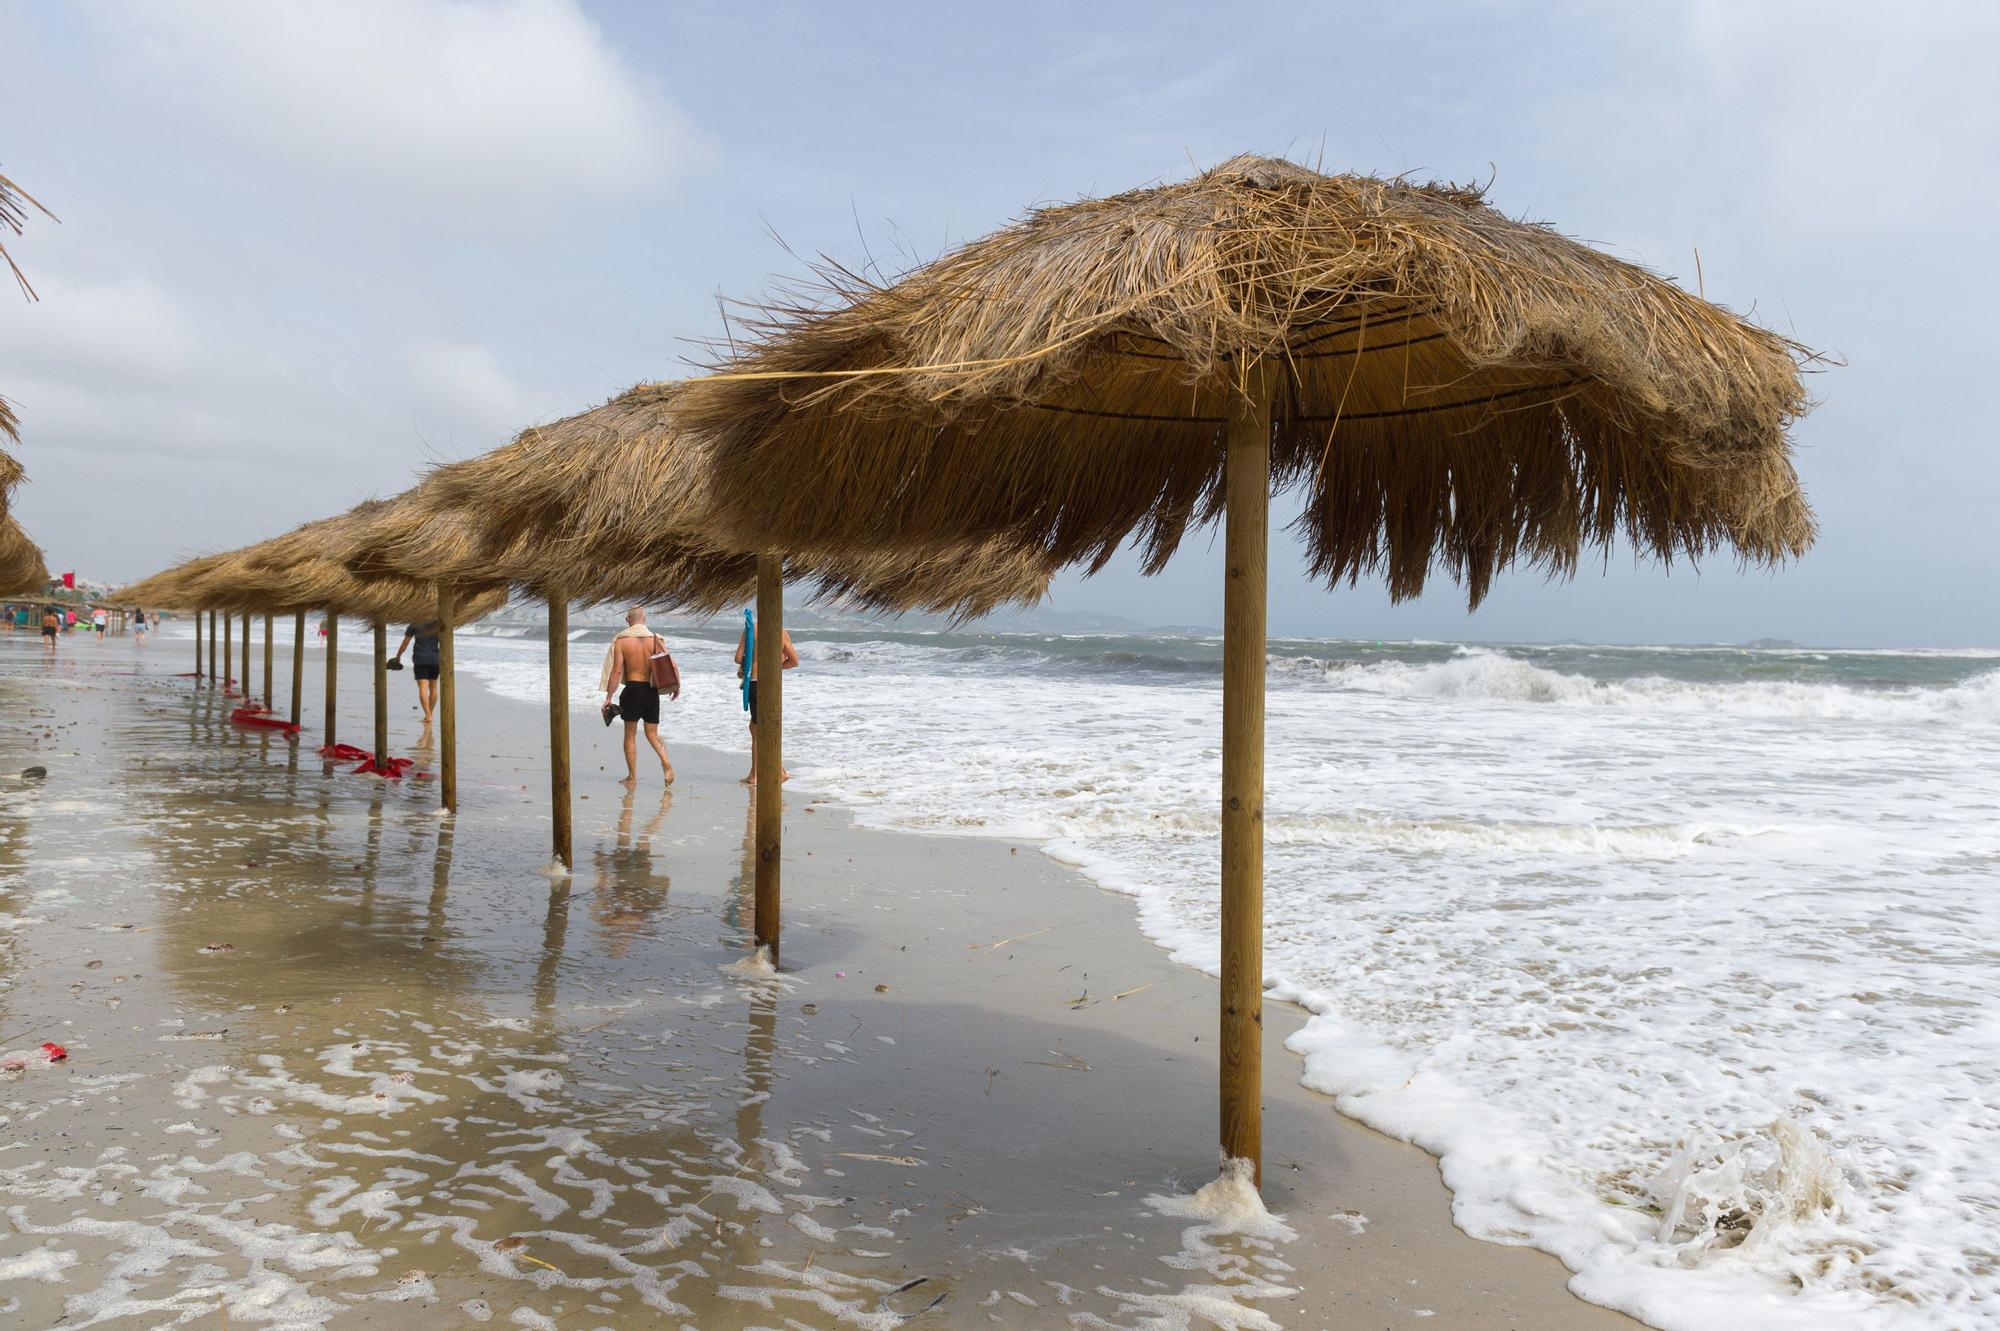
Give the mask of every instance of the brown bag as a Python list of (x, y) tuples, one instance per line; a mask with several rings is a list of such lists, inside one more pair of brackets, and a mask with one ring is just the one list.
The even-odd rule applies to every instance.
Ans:
[(676, 663), (666, 650), (663, 641), (657, 634), (652, 639), (655, 649), (649, 661), (652, 681), (659, 692), (670, 699), (677, 700), (681, 689), (680, 678)]

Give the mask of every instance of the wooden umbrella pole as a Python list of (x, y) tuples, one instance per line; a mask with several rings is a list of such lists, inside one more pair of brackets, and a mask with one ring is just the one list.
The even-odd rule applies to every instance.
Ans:
[(293, 646), (289, 722), (295, 727), (301, 724), (303, 669), (303, 656), (306, 622), (305, 611), (294, 612), (294, 642)]
[[(208, 677), (212, 684), (217, 678), (223, 678), (226, 682), (227, 670), (227, 663), (219, 658), (217, 652), (217, 635), (216, 612), (210, 610), (207, 614), (207, 624), (209, 672)], [(200, 617), (198, 612), (196, 625), (197, 635), (201, 630)]]
[(373, 629), (374, 663), (374, 722), (375, 764), (378, 770), (386, 770), (389, 759), (388, 720), (388, 693), (386, 636), (387, 632), (385, 623), (377, 620)]
[(241, 695), (248, 703), (252, 698), (251, 615), (246, 611), (241, 618), (241, 647), (240, 651), (241, 673), (239, 678)]
[(194, 618), (195, 665), (194, 677), (199, 681), (205, 678), (205, 666), (202, 615), (197, 611)]
[(442, 808), (453, 812), (457, 809), (455, 729), (454, 598), (451, 588), (440, 586), (437, 595), (440, 639), (440, 673), (436, 706), (438, 725), (439, 786)]
[(757, 562), (757, 617), (755, 649), (757, 719), (753, 741), (758, 779), (754, 790), (756, 855), (753, 934), (756, 944), (769, 949), (773, 964), (778, 960), (780, 941), (783, 760), (782, 753), (783, 570), (778, 555), (762, 554)]
[(338, 616), (331, 609), (324, 612), (327, 631), (325, 647), (323, 744), (329, 749), (337, 743), (336, 712), (338, 650), (337, 652)]
[(263, 705), (268, 712), (272, 708), (274, 696), (273, 685), (274, 663), (273, 615), (267, 611), (263, 618)]
[(1225, 473), (1226, 507), (1221, 831), (1220, 1140), (1225, 1159), (1249, 1159), (1261, 1188), (1262, 892), (1267, 573), (1271, 411), (1268, 383), (1260, 376), (1249, 385), (1254, 399), (1228, 425)]
[(221, 633), (220, 676), (225, 693), (228, 692), (231, 679), (231, 671), (234, 666), (234, 652), (232, 636), (233, 628), (233, 617), (225, 612), (221, 617)]
[(548, 599), (548, 645), (551, 793), (554, 858), (566, 868), (573, 868), (568, 679), (568, 604), (564, 596), (551, 594)]

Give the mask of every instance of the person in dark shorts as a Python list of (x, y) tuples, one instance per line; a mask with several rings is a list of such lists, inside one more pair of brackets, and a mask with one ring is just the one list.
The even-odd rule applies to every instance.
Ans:
[(661, 715), (661, 698), (652, 676), (652, 659), (666, 651), (663, 641), (646, 626), (644, 609), (636, 606), (627, 612), (627, 625), (610, 643), (599, 682), (609, 706), (616, 686), (616, 709), (624, 724), (623, 751), (627, 765), (627, 775), (620, 784), (636, 786), (637, 734), (643, 724), (647, 741), (661, 762), (665, 784), (672, 785), (676, 775), (658, 731)]
[(61, 621), (53, 606), (45, 609), (41, 623), (41, 631), (44, 650), (53, 655), (57, 649), (57, 639)]
[(424, 725), (431, 724), (436, 706), (441, 668), (441, 628), (435, 623), (409, 625), (394, 657), (395, 661), (400, 662), (406, 649), (416, 644), (412, 659), (412, 671), (416, 684)]

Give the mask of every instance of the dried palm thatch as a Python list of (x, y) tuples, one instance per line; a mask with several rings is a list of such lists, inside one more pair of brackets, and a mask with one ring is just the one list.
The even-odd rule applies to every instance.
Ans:
[[(57, 220), (50, 211), (4, 175), (0, 175), (0, 226), (18, 236), (22, 233), (31, 207), (52, 220)], [(4, 244), (0, 242), (0, 262), (5, 262), (19, 285), (25, 298), (32, 301), (38, 298), (25, 276), (9, 254)]]
[[(711, 539), (707, 484), (710, 471), (705, 443), (672, 428), (670, 388), (638, 388), (588, 412), (529, 430), (488, 455), (435, 468), (421, 484), (376, 512), (371, 521), (350, 529), (343, 553), (350, 567), (364, 576), (426, 577), (459, 583), (498, 578), (540, 596), (555, 595), (585, 603), (640, 602), (677, 610), (712, 613), (748, 600), (755, 592), (756, 555), (722, 548)], [(785, 576), (810, 584), (812, 599), (891, 613), (920, 608), (974, 618), (1008, 602), (1033, 603), (1045, 595), (1054, 567), (1038, 554), (997, 542), (962, 542), (901, 558), (878, 552), (836, 560), (796, 557), (786, 561)]]
[(119, 589), (110, 598), (118, 604), (183, 611), (198, 611), (212, 608), (207, 583), (208, 574), (227, 557), (218, 553), (194, 558)]
[[(18, 460), (5, 450), (0, 449), (0, 517), (5, 517), (9, 511), (12, 492), (25, 477), (25, 472)], [(18, 419), (14, 412), (12, 404), (4, 397), (0, 397), (0, 434), (18, 443)]]
[(1274, 485), (1305, 489), (1301, 527), (1316, 573), (1331, 582), (1381, 574), (1397, 599), (1418, 595), (1434, 567), (1450, 573), (1478, 603), (1498, 570), (1519, 563), (1567, 576), (1588, 546), (1608, 550), (1620, 535), (1665, 562), (1731, 546), (1746, 559), (1771, 563), (1803, 552), (1815, 531), (1791, 461), (1787, 427), (1807, 406), (1799, 374), (1806, 351), (1633, 265), (1487, 207), (1475, 190), (1322, 174), (1284, 161), (1244, 156), (1182, 183), (1044, 209), (886, 285), (825, 265), (822, 291), (762, 306), (745, 321), (749, 342), (675, 395), (679, 424), (713, 438), (721, 535), (733, 544), (851, 551), (894, 542), (1000, 538), (1095, 568), (1133, 539), (1153, 571), (1221, 507), (1224, 422), (1241, 411), (1253, 384), (1272, 384)]
[(42, 552), (13, 518), (0, 513), (0, 595), (15, 595), (42, 590), (50, 578)]
[(25, 474), (24, 470), (15, 458), (4, 450), (0, 450), (0, 518), (6, 517), (10, 509), (12, 492), (24, 478)]
[[(302, 611), (325, 611), (378, 622), (427, 622), (438, 618), (437, 585), (434, 581), (401, 577), (361, 577), (329, 553), (352, 528), (373, 518), (385, 505), (373, 499), (342, 515), (306, 524), (287, 534), (237, 550), (197, 558), (120, 591), (119, 599), (125, 603), (228, 612), (284, 614)], [(454, 624), (465, 624), (494, 611), (505, 601), (505, 586), (490, 579), (464, 587), (455, 607)]]

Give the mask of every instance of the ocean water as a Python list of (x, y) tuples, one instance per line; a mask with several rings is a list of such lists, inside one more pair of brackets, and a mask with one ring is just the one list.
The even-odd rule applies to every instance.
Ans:
[[(2000, 654), (1279, 641), (1271, 649), (1267, 773), (1267, 980), (1314, 1015), (1294, 1041), (1309, 1083), (1357, 1118), (1439, 1154), (1465, 1231), (1553, 1251), (1576, 1272), (1573, 1289), (1666, 1328), (2000, 1326)], [(786, 678), (787, 759), (800, 780), (882, 825), (1030, 840), (1137, 901), (1141, 927), (1187, 965), (1217, 970), (1219, 642), (1206, 639), (908, 634), (888, 631), (801, 636), (803, 667)], [(747, 749), (725, 633), (670, 633), (688, 688), (667, 719), (668, 738)], [(524, 701), (546, 688), (538, 639), (465, 636), (461, 666)], [(572, 647), (574, 699), (592, 701), (605, 632), (587, 630)]]

